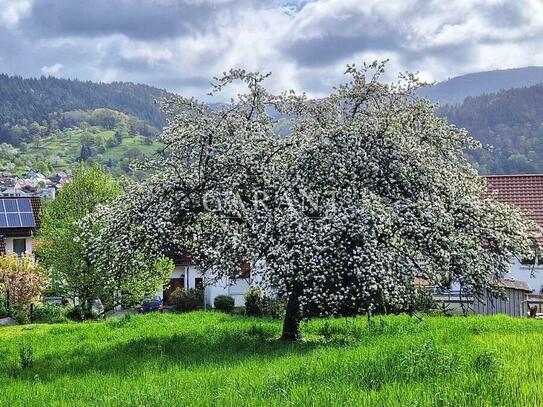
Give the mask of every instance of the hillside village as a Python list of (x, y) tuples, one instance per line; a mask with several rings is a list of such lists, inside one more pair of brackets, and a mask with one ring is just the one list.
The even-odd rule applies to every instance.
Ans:
[(47, 177), (38, 171), (31, 171), (21, 177), (13, 175), (0, 175), (0, 196), (12, 197), (21, 196), (36, 196), (45, 199), (53, 199), (59, 189), (73, 178), (65, 172), (61, 172)]

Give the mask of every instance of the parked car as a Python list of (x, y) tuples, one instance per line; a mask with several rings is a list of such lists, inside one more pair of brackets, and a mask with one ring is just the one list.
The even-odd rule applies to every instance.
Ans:
[(145, 298), (142, 302), (141, 306), (138, 308), (138, 312), (141, 313), (146, 313), (155, 311), (162, 312), (164, 310), (162, 301), (158, 299), (154, 298), (153, 299), (149, 298)]

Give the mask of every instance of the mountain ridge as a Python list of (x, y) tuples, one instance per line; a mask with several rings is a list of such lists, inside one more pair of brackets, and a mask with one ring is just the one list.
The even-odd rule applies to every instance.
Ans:
[(430, 87), (424, 88), (419, 91), (419, 95), (426, 97), (433, 101), (442, 105), (449, 104), (456, 104), (461, 103), (466, 97), (475, 97), (515, 88), (529, 87), (543, 82), (543, 66), (530, 66), (526, 67), (476, 72), (462, 75), (439, 82)]
[(106, 108), (116, 110), (139, 118), (156, 127), (162, 127), (165, 123), (164, 116), (153, 101), (173, 94), (166, 90), (139, 83), (127, 82), (114, 82), (108, 83), (59, 78), (47, 76), (25, 78), (17, 75), (0, 74), (0, 123), (17, 122), (24, 119), (38, 121), (47, 120), (50, 113), (78, 110), (87, 110), (99, 108)]

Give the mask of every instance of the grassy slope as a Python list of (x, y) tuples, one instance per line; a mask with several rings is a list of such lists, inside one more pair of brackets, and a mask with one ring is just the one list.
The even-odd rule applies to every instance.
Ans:
[[(428, 317), (421, 321), (404, 316), (384, 318), (385, 323), (369, 330), (365, 319), (324, 321), (316, 320), (304, 325), (307, 344), (283, 344), (274, 340), (280, 331), (280, 322), (236, 317), (213, 313), (197, 312), (183, 315), (157, 314), (100, 323), (25, 326), (0, 329), (0, 406), (34, 405), (181, 406), (295, 405), (320, 406), (328, 405), (423, 406), (543, 406), (543, 321), (503, 317), (477, 317), (461, 318)], [(34, 349), (34, 367), (25, 370), (17, 366), (19, 343), (31, 341)]]
[[(53, 164), (56, 171), (69, 169), (72, 163), (76, 162), (80, 154), (81, 148), (81, 137), (84, 131), (80, 129), (68, 130), (63, 133), (63, 137), (58, 138), (54, 137), (49, 137), (41, 140), (38, 146), (31, 144), (27, 152), (21, 154), (22, 159), (33, 159), (37, 153), (45, 154), (48, 158), (58, 157), (62, 160), (62, 164)], [(158, 142), (151, 145), (146, 145), (142, 143), (143, 137), (138, 135), (134, 137), (125, 137), (120, 145), (111, 148), (107, 148), (105, 153), (95, 157), (106, 163), (109, 158), (116, 160), (120, 160), (125, 152), (132, 148), (136, 148), (146, 155), (151, 155), (157, 151), (159, 147)], [(101, 136), (105, 143), (109, 139), (114, 137), (114, 131), (108, 130), (95, 132), (95, 135)], [(22, 172), (18, 169), (18, 173)]]

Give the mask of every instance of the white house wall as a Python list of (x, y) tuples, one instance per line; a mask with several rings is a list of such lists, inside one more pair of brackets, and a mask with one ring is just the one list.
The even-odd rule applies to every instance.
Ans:
[[(244, 306), (244, 295), (250, 284), (250, 279), (239, 279), (232, 281), (225, 277), (211, 285), (205, 285), (205, 298), (206, 306), (213, 307), (215, 298), (220, 295), (225, 295), (233, 297), (235, 302), (235, 307)], [(184, 285), (186, 289), (196, 288), (196, 279), (199, 278), (205, 278), (194, 265), (177, 265), (174, 269), (170, 278), (180, 278), (184, 277)], [(161, 291), (156, 293), (156, 297), (161, 300), (163, 300), (163, 292)]]
[(505, 277), (526, 282), (535, 293), (539, 293), (543, 285), (543, 264), (536, 264), (535, 266), (529, 265), (522, 265), (519, 261), (515, 259), (512, 263), (510, 272)]
[(25, 239), (26, 241), (26, 253), (31, 254), (32, 252), (32, 238), (30, 237), (5, 237), (6, 251), (8, 253), (13, 253), (13, 240), (16, 239)]

